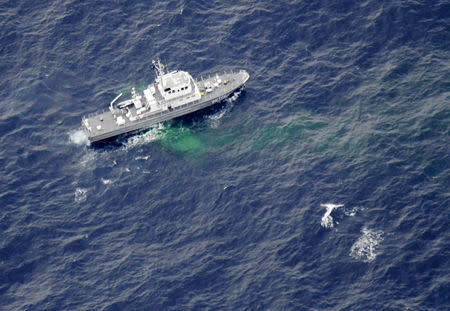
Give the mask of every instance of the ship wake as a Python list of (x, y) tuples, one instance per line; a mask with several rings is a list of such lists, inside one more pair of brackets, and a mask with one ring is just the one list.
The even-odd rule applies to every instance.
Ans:
[(88, 137), (87, 136), (82, 129), (78, 129), (69, 133), (69, 137), (70, 143), (75, 144), (81, 146), (86, 145), (84, 146), (89, 145)]

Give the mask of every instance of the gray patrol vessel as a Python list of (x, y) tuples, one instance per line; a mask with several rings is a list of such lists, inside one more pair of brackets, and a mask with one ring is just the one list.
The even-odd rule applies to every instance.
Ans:
[(223, 100), (242, 87), (249, 78), (249, 74), (244, 70), (218, 73), (196, 82), (188, 72), (178, 70), (165, 73), (163, 64), (159, 61), (153, 61), (157, 74), (154, 84), (149, 84), (142, 94), (137, 94), (133, 87), (132, 92), (132, 98), (124, 101), (118, 102), (123, 93), (119, 94), (110, 104), (109, 110), (91, 115), (82, 118), (82, 126), (90, 142), (94, 143), (106, 140), (123, 134), (146, 129), (158, 123), (188, 114), (210, 106)]

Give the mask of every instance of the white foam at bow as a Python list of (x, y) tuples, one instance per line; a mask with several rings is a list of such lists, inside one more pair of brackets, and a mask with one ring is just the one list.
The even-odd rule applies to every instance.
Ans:
[(321, 204), (321, 207), (325, 207), (326, 209), (326, 211), (324, 215), (321, 220), (321, 226), (325, 228), (331, 228), (334, 226), (333, 221), (333, 217), (332, 219), (331, 212), (336, 208), (344, 206), (343, 204), (337, 204), (328, 203), (324, 204)]
[(365, 262), (371, 262), (376, 258), (377, 254), (377, 247), (383, 239), (383, 231), (376, 231), (364, 228), (362, 230), (362, 235), (358, 239), (352, 246), (350, 252), (350, 256), (357, 260)]
[[(216, 128), (220, 125), (220, 121), (230, 110), (232, 106), (233, 105), (226, 105), (225, 107), (218, 112), (214, 114), (207, 117), (208, 119), (208, 123), (211, 128)], [(241, 90), (240, 90), (236, 92), (231, 96), (225, 100), (229, 103), (235, 102), (241, 93)]]

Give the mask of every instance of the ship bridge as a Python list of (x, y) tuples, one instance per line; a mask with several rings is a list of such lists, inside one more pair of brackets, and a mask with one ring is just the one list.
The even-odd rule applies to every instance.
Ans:
[(181, 71), (173, 71), (175, 72), (168, 73), (161, 76), (160, 81), (158, 88), (160, 92), (163, 96), (165, 100), (170, 100), (181, 97), (186, 96), (191, 93), (194, 89), (192, 85), (193, 81), (191, 77), (187, 72)]
[(189, 76), (186, 72), (182, 71), (175, 71), (170, 73), (166, 74), (161, 77), (161, 84), (163, 88), (164, 92), (172, 91), (176, 91), (180, 89), (189, 85)]

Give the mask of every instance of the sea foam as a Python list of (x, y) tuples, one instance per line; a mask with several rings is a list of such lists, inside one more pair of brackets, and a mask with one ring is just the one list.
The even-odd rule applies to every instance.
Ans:
[(161, 122), (160, 124), (143, 133), (134, 135), (132, 136), (124, 143), (125, 149), (128, 149), (140, 146), (157, 140), (162, 138), (164, 136), (164, 132), (165, 128), (163, 124)]
[(371, 230), (363, 227), (362, 231), (362, 235), (358, 239), (352, 246), (350, 252), (350, 256), (357, 260), (365, 262), (372, 262), (376, 257), (378, 253), (377, 250), (378, 245), (383, 241), (383, 232), (379, 231)]
[(80, 145), (88, 145), (89, 143), (88, 138), (84, 132), (83, 130), (79, 129), (69, 133), (70, 142), (73, 144)]

